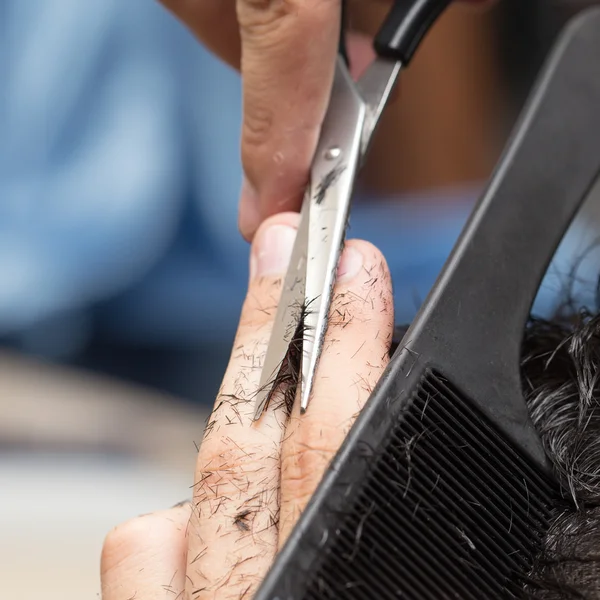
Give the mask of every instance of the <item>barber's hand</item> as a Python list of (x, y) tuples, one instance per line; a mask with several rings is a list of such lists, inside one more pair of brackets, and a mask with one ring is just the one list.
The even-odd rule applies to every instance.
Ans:
[[(299, 208), (310, 165), (327, 105), (333, 78), (340, 28), (340, 0), (161, 0), (164, 5), (177, 15), (215, 54), (242, 71), (244, 94), (244, 119), (242, 137), (242, 156), (246, 179), (240, 205), (239, 226), (244, 237), (251, 239), (261, 222), (270, 215)], [(351, 39), (349, 51), (357, 71), (371, 55), (369, 40)], [(481, 3), (487, 0), (468, 0)]]
[(390, 276), (383, 256), (369, 243), (350, 240), (343, 253), (330, 316), (330, 323), (308, 411), (300, 416), (297, 402), (290, 413), (286, 402), (274, 400), (259, 422), (253, 422), (254, 402), (262, 365), (299, 217), (287, 212), (267, 220), (257, 232), (252, 250), (251, 279), (230, 361), (198, 455), (192, 503), (129, 521), (113, 530), (105, 542), (102, 561), (102, 600), (163, 600), (167, 597), (192, 600), (252, 598), (285, 540), (387, 364), (393, 329), (393, 306)]

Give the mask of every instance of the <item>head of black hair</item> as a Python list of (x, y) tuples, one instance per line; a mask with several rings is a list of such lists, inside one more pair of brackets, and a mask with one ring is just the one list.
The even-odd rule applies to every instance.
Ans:
[(525, 396), (530, 408), (530, 413), (557, 474), (569, 492), (570, 503), (560, 509), (548, 533), (543, 550), (537, 558), (526, 593), (528, 597), (546, 600), (589, 599), (600, 599), (600, 314), (583, 310), (551, 321), (531, 319), (524, 336), (522, 360), (522, 378)]
[[(536, 558), (534, 567), (523, 593), (524, 598), (544, 600), (600, 600), (600, 311), (573, 310), (572, 306), (564, 309), (552, 320), (531, 318), (525, 330), (521, 364), (524, 393), (533, 420), (557, 475), (567, 490), (566, 501), (557, 508), (556, 518), (547, 534), (542, 551)], [(395, 333), (393, 351), (398, 346), (407, 328), (398, 326)]]

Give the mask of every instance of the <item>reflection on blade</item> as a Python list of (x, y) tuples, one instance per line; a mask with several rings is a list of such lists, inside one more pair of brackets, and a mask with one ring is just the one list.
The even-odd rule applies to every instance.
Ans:
[(323, 126), (311, 174), (310, 217), (306, 271), (306, 307), (304, 324), (301, 393), (301, 412), (307, 408), (327, 326), (332, 294), (349, 214), (350, 203), (356, 175), (361, 156), (361, 142), (366, 113), (366, 107), (356, 88), (344, 63), (339, 60), (330, 103)]

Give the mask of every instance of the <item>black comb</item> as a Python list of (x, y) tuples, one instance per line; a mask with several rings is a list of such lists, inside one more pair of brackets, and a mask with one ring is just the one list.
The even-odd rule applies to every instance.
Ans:
[(417, 600), (516, 598), (549, 525), (560, 490), (527, 410), (520, 381), (520, 351), (524, 327), (535, 295), (556, 248), (597, 177), (600, 166), (600, 10), (585, 11), (569, 25), (548, 62), (490, 184), (473, 213), (443, 271), (385, 373), (258, 592), (256, 600), (396, 599)]

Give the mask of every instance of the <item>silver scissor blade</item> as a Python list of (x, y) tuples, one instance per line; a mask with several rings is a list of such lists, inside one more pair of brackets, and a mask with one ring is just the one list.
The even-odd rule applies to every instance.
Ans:
[(311, 172), (310, 193), (310, 221), (306, 270), (306, 299), (304, 320), (301, 391), (301, 411), (306, 410), (309, 400), (327, 326), (333, 288), (349, 215), (350, 202), (361, 155), (361, 143), (366, 111), (365, 104), (358, 93), (344, 62), (341, 58), (338, 62), (330, 103), (323, 125)]
[(281, 296), (278, 306), (270, 339), (264, 359), (259, 386), (256, 398), (254, 420), (258, 420), (262, 415), (268, 404), (276, 385), (276, 379), (302, 317), (305, 297), (306, 268), (309, 222), (310, 198), (307, 193), (304, 199), (299, 226), (293, 248), (289, 266), (285, 277)]
[(361, 154), (363, 161), (366, 156), (378, 124), (395, 86), (402, 68), (402, 62), (379, 57), (372, 62), (355, 86), (361, 96), (366, 106), (366, 114), (361, 143)]

